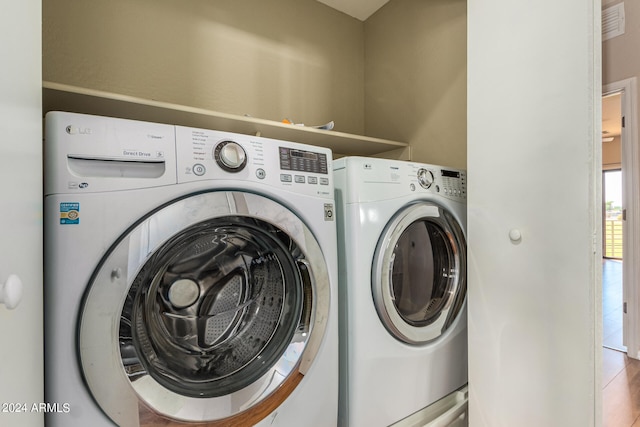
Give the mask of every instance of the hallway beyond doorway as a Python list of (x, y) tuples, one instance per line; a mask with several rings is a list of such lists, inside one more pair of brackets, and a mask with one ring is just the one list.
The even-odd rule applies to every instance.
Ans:
[(625, 353), (603, 347), (603, 363), (602, 374), (603, 396), (603, 427), (640, 427), (640, 361), (629, 358)]
[(640, 361), (629, 358), (626, 354), (626, 348), (623, 344), (622, 333), (622, 268), (623, 262), (619, 260), (603, 259), (603, 348), (602, 382), (603, 386), (603, 427), (640, 427)]

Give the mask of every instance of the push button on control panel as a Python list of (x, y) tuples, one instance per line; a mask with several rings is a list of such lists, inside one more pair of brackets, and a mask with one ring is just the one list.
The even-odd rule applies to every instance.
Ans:
[(292, 182), (292, 175), (288, 174), (281, 174), (280, 177), (281, 182)]
[(206, 170), (205, 166), (201, 164), (195, 164), (192, 169), (193, 173), (197, 176), (202, 176), (205, 174)]

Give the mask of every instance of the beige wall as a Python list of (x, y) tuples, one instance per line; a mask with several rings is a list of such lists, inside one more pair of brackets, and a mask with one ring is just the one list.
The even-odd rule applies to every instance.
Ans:
[(337, 131), (391, 139), (411, 143), (413, 160), (466, 168), (466, 0), (392, 0), (364, 23), (313, 0), (191, 0), (187, 2), (168, 0), (97, 0), (85, 2), (70, 0), (47, 0), (43, 5), (43, 80), (235, 114), (274, 120), (286, 118), (309, 125), (321, 124), (333, 119)]
[[(602, 55), (603, 68), (602, 72), (604, 85), (635, 77), (640, 79), (640, 55), (638, 55), (638, 50), (640, 46), (640, 2), (635, 0), (628, 0), (624, 2), (625, 16), (625, 34), (608, 40), (604, 41)], [(616, 4), (623, 3), (619, 0), (602, 0), (603, 9)]]
[(50, 81), (235, 114), (274, 120), (286, 118), (309, 125), (335, 120), (336, 130), (359, 134), (364, 133), (364, 80), (363, 23), (313, 0), (196, 0), (184, 1), (162, 0), (94, 0), (90, 1), (48, 0), (43, 3), (43, 79)]
[(467, 76), (466, 72), (467, 0), (392, 0), (365, 22), (365, 124), (367, 134), (411, 143), (413, 160), (462, 168), (466, 168), (466, 134), (467, 130), (466, 95)]
[(603, 170), (620, 169), (621, 167), (621, 150), (620, 137), (616, 136), (613, 141), (609, 142), (603, 142), (602, 156)]

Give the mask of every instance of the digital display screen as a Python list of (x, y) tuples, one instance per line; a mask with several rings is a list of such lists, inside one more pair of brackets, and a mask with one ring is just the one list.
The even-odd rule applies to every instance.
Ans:
[(454, 171), (446, 170), (442, 169), (441, 172), (442, 176), (445, 177), (460, 178), (460, 174), (458, 171)]
[(284, 170), (313, 173), (328, 174), (327, 154), (318, 153), (309, 151), (294, 149), (283, 147), (279, 147), (280, 161), (280, 168)]
[(294, 157), (308, 159), (315, 161), (319, 160), (318, 159), (318, 154), (306, 151), (294, 150), (290, 150), (289, 154), (290, 153), (291, 157)]

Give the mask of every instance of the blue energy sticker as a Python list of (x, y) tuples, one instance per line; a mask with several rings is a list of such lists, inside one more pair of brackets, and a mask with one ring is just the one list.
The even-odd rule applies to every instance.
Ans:
[(79, 224), (80, 218), (79, 212), (80, 208), (79, 203), (75, 202), (64, 202), (60, 204), (60, 224)]

